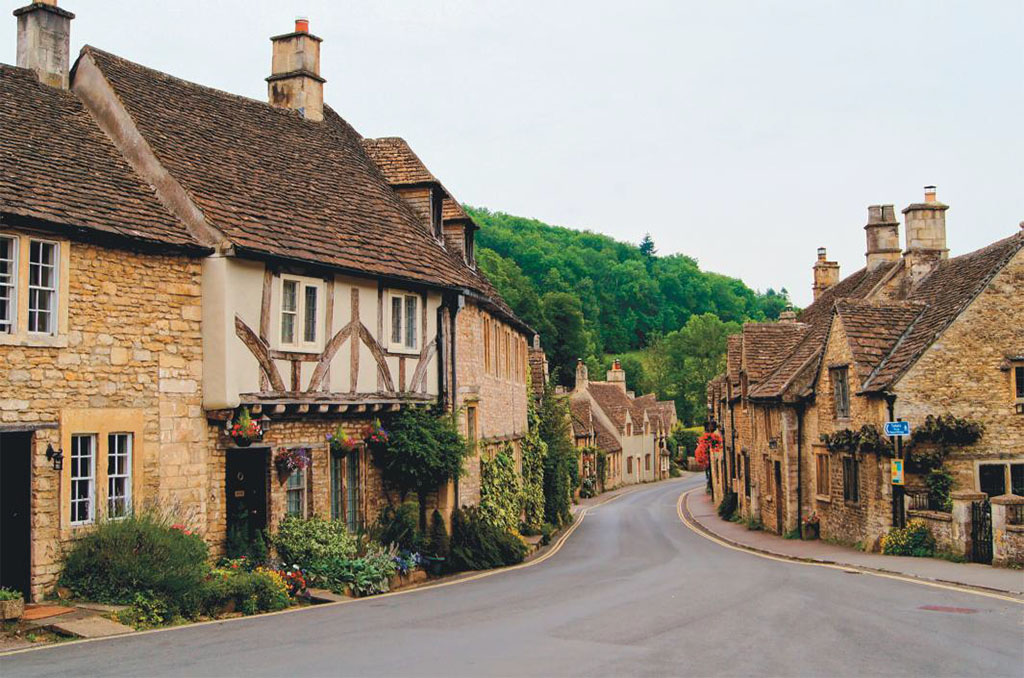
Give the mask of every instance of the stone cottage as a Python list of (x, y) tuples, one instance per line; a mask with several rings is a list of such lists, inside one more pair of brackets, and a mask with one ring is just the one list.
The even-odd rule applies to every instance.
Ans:
[[(439, 181), (412, 186), (393, 176), (387, 160), (324, 102), (318, 39), (301, 20), (292, 32), (274, 37), (267, 102), (255, 101), (181, 80), (88, 46), (69, 69), (68, 44), (72, 14), (48, 1), (18, 9), (18, 67), (0, 66), (0, 365), (0, 448), (4, 506), (2, 583), (39, 596), (58, 574), (60, 547), (97, 520), (154, 502), (203, 534), (217, 553), (232, 533), (246, 538), (290, 515), (330, 515), (356, 528), (374, 519), (386, 498), (368, 454), (359, 444), (349, 455), (330, 455), (327, 436), (341, 428), (357, 439), (374, 419), (410, 406), (458, 408), (469, 438), (514, 442), (525, 430), (527, 350), (534, 333), (513, 314), (474, 264), (473, 224)], [(262, 438), (243, 448), (225, 430), (244, 410), (263, 425)], [(287, 454), (309, 455), (312, 464), (302, 472), (276, 473), (274, 459)], [(432, 503), (445, 510), (463, 499), (456, 487), (440, 489)], [(463, 501), (477, 497), (471, 464)]]
[[(744, 326), (743, 334), (729, 339), (726, 372), (709, 385), (709, 412), (724, 436), (724, 449), (712, 468), (716, 499), (734, 491), (742, 513), (778, 533), (794, 532), (806, 517), (819, 517), (821, 536), (877, 549), (881, 535), (910, 516), (928, 520), (943, 549), (964, 552), (970, 543), (969, 526), (950, 525), (954, 515), (923, 502), (924, 478), (914, 473), (916, 456), (940, 447), (942, 467), (954, 477), (953, 504), (979, 502), (980, 511), (987, 512), (986, 496), (998, 505), (1016, 505), (1013, 495), (1024, 495), (1024, 408), (1020, 388), (1024, 332), (1024, 253), (1024, 234), (1019, 232), (975, 252), (949, 258), (945, 240), (947, 206), (937, 200), (934, 187), (926, 187), (925, 200), (903, 209), (907, 242), (901, 252), (898, 221), (891, 205), (869, 207), (866, 267), (843, 279), (822, 248), (814, 267), (814, 302), (799, 314), (776, 323)], [(891, 439), (876, 436), (886, 421), (905, 420), (916, 431), (940, 416), (983, 427), (984, 433), (975, 440), (931, 444), (923, 436), (907, 439), (906, 450)], [(892, 485), (890, 459), (904, 456), (910, 471), (905, 486)], [(1009, 539), (1024, 538), (1024, 531), (1008, 526)]]

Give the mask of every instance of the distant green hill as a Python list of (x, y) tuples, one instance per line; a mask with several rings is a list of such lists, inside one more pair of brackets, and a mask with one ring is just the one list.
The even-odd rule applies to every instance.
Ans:
[[(790, 303), (786, 291), (757, 293), (738, 279), (701, 270), (693, 258), (678, 254), (659, 256), (648, 237), (639, 245), (617, 241), (605, 235), (555, 226), (531, 219), (465, 206), (481, 228), (478, 234), (478, 262), (517, 314), (541, 332), (546, 348), (557, 355), (565, 348), (582, 355), (565, 355), (555, 363), (564, 368), (567, 361), (610, 353), (621, 353), (646, 347), (653, 336), (682, 328), (691, 316), (711, 313), (727, 323), (776, 318)], [(568, 337), (571, 347), (558, 346), (562, 333), (556, 325), (574, 306), (582, 313), (584, 345)]]

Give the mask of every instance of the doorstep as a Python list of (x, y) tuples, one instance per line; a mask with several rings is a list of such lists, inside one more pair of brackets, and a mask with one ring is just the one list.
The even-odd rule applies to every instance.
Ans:
[(98, 615), (92, 615), (79, 618), (63, 619), (50, 624), (48, 628), (63, 635), (85, 638), (96, 638), (127, 634), (135, 632), (132, 628)]

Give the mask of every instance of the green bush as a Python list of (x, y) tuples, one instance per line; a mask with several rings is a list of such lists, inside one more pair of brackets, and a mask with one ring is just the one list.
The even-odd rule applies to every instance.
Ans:
[(230, 606), (248, 615), (283, 609), (291, 605), (287, 587), (282, 577), (277, 572), (260, 569), (251, 572), (243, 569), (216, 569), (204, 586), (204, 609), (211, 614)]
[(671, 478), (681, 477), (681, 470), (675, 459), (671, 459), (669, 467), (669, 474)]
[(883, 553), (887, 555), (899, 555), (921, 557), (930, 557), (935, 554), (936, 542), (934, 537), (925, 523), (919, 520), (911, 520), (905, 528), (893, 528), (882, 538), (882, 545)]
[(924, 479), (928, 489), (928, 504), (930, 509), (942, 511), (951, 512), (952, 508), (951, 492), (954, 481), (952, 474), (941, 468), (933, 468)]
[(551, 541), (551, 539), (556, 529), (549, 523), (544, 523), (541, 528), (541, 545), (548, 545)]
[(130, 607), (117, 613), (118, 621), (139, 630), (143, 630), (166, 625), (172, 622), (176, 617), (163, 598), (155, 598), (145, 593), (137, 593), (133, 602)]
[(693, 456), (695, 450), (700, 437), (704, 432), (702, 427), (685, 428), (678, 425), (673, 429), (670, 441), (670, 450), (674, 444), (676, 452), (679, 457)]
[(21, 592), (8, 588), (0, 587), (0, 601), (4, 601), (21, 600), (23, 597)]
[(481, 483), (479, 509), (481, 518), (496, 527), (509, 532), (518, 529), (523, 511), (523, 497), (511, 445), (507, 444), (491, 459), (481, 459)]
[(723, 519), (728, 520), (732, 517), (737, 507), (737, 493), (730, 492), (725, 494), (724, 498), (717, 508), (718, 515)]
[(415, 500), (409, 500), (399, 505), (397, 509), (390, 506), (386, 507), (380, 514), (374, 534), (374, 539), (382, 544), (394, 544), (400, 549), (414, 552), (422, 550), (423, 540), (419, 527), (420, 504)]
[(483, 520), (477, 507), (454, 510), (452, 519), (451, 554), (448, 568), (454, 571), (486, 569), (520, 563), (525, 557), (528, 548), (519, 536), (496, 527)]
[(341, 522), (318, 517), (304, 518), (293, 516), (285, 516), (272, 540), (279, 557), (288, 565), (297, 564), (305, 568), (318, 561), (331, 558), (351, 558), (356, 554), (357, 546), (356, 538), (347, 532), (345, 525)]
[(397, 566), (394, 558), (397, 552), (396, 547), (386, 548), (376, 544), (371, 544), (363, 556), (356, 558), (329, 558), (315, 562), (307, 568), (307, 572), (313, 580), (336, 593), (344, 593), (347, 588), (357, 595), (364, 596), (388, 591), (390, 579), (396, 572)]
[(431, 527), (428, 545), (428, 551), (430, 555), (440, 558), (447, 558), (450, 551), (450, 540), (443, 516), (436, 508), (431, 516)]
[(163, 601), (168, 608), (168, 614), (196, 615), (202, 603), (201, 589), (209, 570), (207, 546), (202, 539), (179, 526), (172, 526), (167, 518), (152, 511), (131, 515), (119, 520), (101, 522), (71, 545), (64, 558), (64, 567), (59, 579), (59, 584), (70, 589), (75, 596), (98, 602), (130, 605), (135, 603), (138, 593)]

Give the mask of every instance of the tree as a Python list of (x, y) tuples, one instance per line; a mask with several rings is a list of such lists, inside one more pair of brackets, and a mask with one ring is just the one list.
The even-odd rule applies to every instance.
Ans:
[(544, 501), (545, 521), (556, 526), (564, 524), (571, 520), (571, 497), (578, 483), (578, 452), (573, 444), (567, 398), (555, 394), (553, 385), (549, 382), (546, 387), (538, 412), (538, 428), (540, 436), (548, 448), (544, 461)]
[(566, 292), (549, 292), (542, 297), (541, 306), (544, 320), (542, 335), (546, 346), (549, 363), (559, 383), (563, 385), (571, 385), (577, 359), (584, 356), (587, 346), (583, 317), (578, 298)]
[(639, 247), (639, 250), (642, 256), (646, 258), (652, 258), (657, 251), (653, 240), (650, 233), (645, 233), (644, 237)]

